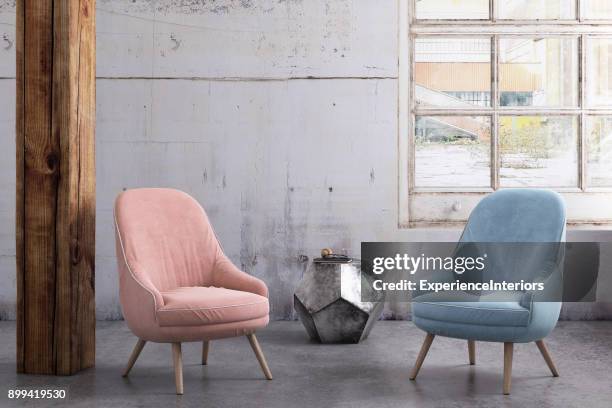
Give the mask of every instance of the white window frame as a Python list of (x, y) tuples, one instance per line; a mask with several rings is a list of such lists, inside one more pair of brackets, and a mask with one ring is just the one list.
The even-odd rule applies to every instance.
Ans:
[[(462, 226), (471, 211), (484, 195), (498, 189), (499, 172), (498, 125), (499, 116), (528, 114), (535, 115), (576, 116), (578, 120), (578, 188), (555, 188), (564, 198), (567, 204), (569, 226), (591, 228), (612, 228), (612, 187), (601, 188), (587, 187), (585, 137), (587, 116), (612, 116), (612, 106), (600, 109), (585, 106), (586, 88), (586, 44), (587, 38), (612, 38), (612, 20), (585, 20), (583, 0), (576, 0), (576, 20), (498, 20), (496, 6), (499, 0), (489, 0), (490, 15), (488, 20), (416, 20), (415, 5), (417, 0), (399, 0), (398, 9), (399, 13), (398, 148), (398, 224), (400, 228)], [(574, 108), (499, 107), (498, 53), (500, 37), (578, 37), (579, 68), (578, 73), (578, 106)], [(491, 154), (491, 188), (418, 188), (414, 186), (415, 164), (415, 118), (428, 115), (449, 115), (490, 116), (492, 121)], [(492, 37), (492, 73), (491, 106), (487, 108), (476, 107), (468, 110), (429, 108), (418, 107), (413, 97), (415, 90), (414, 66), (415, 62), (414, 45), (417, 37), (429, 36)]]

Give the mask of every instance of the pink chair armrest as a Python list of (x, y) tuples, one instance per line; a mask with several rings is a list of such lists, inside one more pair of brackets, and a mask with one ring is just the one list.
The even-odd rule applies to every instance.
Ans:
[(237, 268), (224, 254), (220, 254), (217, 258), (213, 274), (213, 282), (215, 286), (253, 293), (266, 297), (268, 297), (268, 289), (264, 282), (259, 279), (244, 272)]

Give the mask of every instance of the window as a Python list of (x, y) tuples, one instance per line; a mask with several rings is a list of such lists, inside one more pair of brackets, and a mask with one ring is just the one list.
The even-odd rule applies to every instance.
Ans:
[(501, 188), (551, 188), (563, 194), (568, 205), (569, 222), (579, 224), (612, 223), (612, 0), (408, 0), (405, 41), (400, 40), (400, 105), (400, 148), (405, 147), (407, 153), (400, 152), (400, 167), (407, 175), (400, 174), (400, 224), (407, 225), (463, 223), (471, 210), (483, 195)]

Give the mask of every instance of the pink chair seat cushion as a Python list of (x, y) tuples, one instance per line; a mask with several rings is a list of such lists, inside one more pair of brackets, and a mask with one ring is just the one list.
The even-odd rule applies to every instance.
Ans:
[(253, 293), (223, 288), (195, 286), (196, 287), (183, 287), (161, 292), (164, 304), (156, 313), (159, 326), (196, 326), (246, 321), (267, 316), (269, 312), (269, 303), (266, 297)]

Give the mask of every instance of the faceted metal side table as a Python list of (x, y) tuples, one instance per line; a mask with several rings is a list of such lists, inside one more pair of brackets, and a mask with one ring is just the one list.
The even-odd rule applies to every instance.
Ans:
[(319, 263), (313, 262), (307, 270), (294, 295), (294, 307), (309, 335), (312, 339), (324, 343), (357, 343), (367, 337), (375, 322), (381, 314), (384, 303), (384, 299), (381, 294), (376, 302), (361, 302), (362, 279), (371, 282), (372, 278), (360, 272), (360, 264), (357, 260), (349, 263)]

